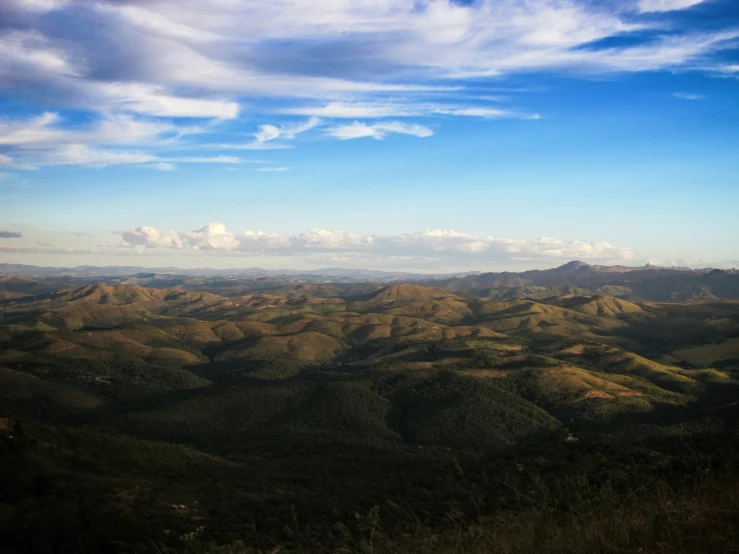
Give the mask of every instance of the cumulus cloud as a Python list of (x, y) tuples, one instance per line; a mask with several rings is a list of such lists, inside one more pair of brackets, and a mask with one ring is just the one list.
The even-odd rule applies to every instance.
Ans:
[(548, 237), (532, 240), (469, 235), (452, 230), (428, 230), (398, 235), (361, 235), (341, 230), (312, 229), (293, 235), (249, 230), (239, 234), (229, 231), (223, 224), (213, 223), (197, 231), (180, 233), (161, 233), (152, 227), (142, 227), (124, 232), (121, 246), (129, 248), (137, 247), (154, 248), (181, 248), (185, 245), (193, 250), (245, 255), (266, 254), (285, 256), (308, 256), (324, 253), (345, 256), (362, 256), (377, 259), (435, 259), (446, 262), (471, 263), (527, 259), (534, 260), (561, 260), (572, 259), (595, 260), (627, 260), (633, 258), (633, 252), (628, 248), (615, 246), (603, 241), (563, 240)]
[(161, 232), (153, 227), (145, 226), (134, 229), (130, 229), (121, 233), (122, 239), (121, 246), (128, 248), (140, 246), (151, 248), (161, 247), (164, 248), (182, 248), (183, 244), (179, 234), (173, 231), (167, 232)]
[(0, 230), (0, 239), (18, 238), (22, 238), (23, 237), (22, 233), (18, 232), (8, 231), (4, 230)]
[(279, 251), (290, 247), (292, 243), (292, 239), (286, 235), (282, 235), (278, 233), (269, 233), (261, 231), (253, 231), (249, 230), (238, 236), (239, 245), (239, 249), (244, 252), (256, 252)]
[(238, 248), (240, 244), (233, 233), (227, 231), (225, 225), (218, 223), (212, 223), (199, 230), (186, 233), (183, 235), (192, 249), (199, 250), (209, 251), (218, 250), (234, 250)]
[(298, 248), (315, 249), (349, 249), (357, 247), (365, 247), (373, 244), (373, 237), (369, 236), (364, 237), (348, 232), (340, 230), (334, 231), (319, 229), (311, 229), (298, 235), (294, 240), (295, 244)]
[(408, 124), (395, 121), (371, 124), (356, 121), (348, 125), (341, 125), (330, 128), (326, 131), (329, 135), (342, 140), (348, 140), (360, 138), (373, 138), (377, 140), (385, 138), (388, 134), (393, 133), (410, 135), (422, 138), (433, 136), (433, 131), (427, 127), (417, 124)]

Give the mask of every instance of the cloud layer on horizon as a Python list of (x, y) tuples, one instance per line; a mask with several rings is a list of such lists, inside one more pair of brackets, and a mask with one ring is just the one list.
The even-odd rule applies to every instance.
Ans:
[(563, 240), (547, 237), (531, 240), (475, 236), (448, 230), (428, 230), (398, 235), (361, 235), (341, 230), (311, 229), (295, 235), (249, 230), (239, 233), (232, 232), (221, 223), (212, 223), (196, 231), (187, 232), (163, 231), (145, 226), (120, 232), (122, 240), (117, 246), (124, 249), (173, 249), (223, 255), (262, 256), (266, 255), (298, 257), (330, 254), (333, 259), (344, 259), (348, 261), (402, 259), (410, 263), (435, 259), (447, 265), (507, 261), (567, 260), (576, 259), (603, 261), (620, 261), (633, 259), (634, 255), (631, 249), (612, 245), (602, 241)]
[[(104, 260), (103, 265), (129, 265), (134, 258), (157, 260), (154, 264), (220, 267), (245, 267), (243, 263), (275, 268), (337, 267), (431, 272), (483, 269), (538, 268), (553, 267), (572, 260), (581, 260), (596, 264), (639, 266), (648, 263), (662, 267), (730, 268), (739, 266), (736, 260), (724, 259), (651, 257), (645, 252), (596, 240), (566, 240), (549, 237), (522, 239), (472, 235), (444, 229), (428, 229), (416, 232), (391, 235), (372, 234), (363, 235), (341, 230), (312, 229), (291, 235), (282, 233), (250, 230), (235, 232), (220, 223), (212, 223), (194, 231), (167, 231), (147, 226), (112, 232), (119, 240), (101, 240), (105, 234), (0, 231), (0, 237), (19, 239), (0, 246), (0, 254), (22, 256), (13, 263), (22, 263), (26, 256), (44, 261), (41, 265), (48, 265), (49, 256), (84, 259), (84, 263), (95, 265), (95, 259)], [(199, 257), (204, 262), (194, 262)]]

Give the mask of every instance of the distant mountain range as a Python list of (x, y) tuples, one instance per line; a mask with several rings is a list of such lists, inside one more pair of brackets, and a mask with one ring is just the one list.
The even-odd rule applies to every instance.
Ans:
[[(185, 269), (170, 266), (166, 267), (149, 268), (137, 266), (102, 266), (48, 267), (19, 264), (0, 263), (0, 275), (12, 274), (25, 276), (48, 277), (68, 276), (73, 277), (111, 277), (152, 274), (209, 277), (248, 278), (275, 277), (289, 277), (332, 278), (358, 282), (369, 281), (384, 282), (414, 280), (442, 279), (481, 275), (481, 271), (439, 273), (435, 274), (348, 268), (323, 268), (311, 270), (248, 268), (235, 268), (221, 269), (207, 268)], [(537, 274), (571, 274), (580, 272), (621, 273), (652, 270), (679, 271), (694, 273), (709, 273), (713, 268), (695, 269), (684, 267), (661, 267), (648, 264), (640, 267), (591, 265), (581, 261), (573, 261), (553, 269), (516, 272), (487, 273), (483, 275), (529, 276)]]
[(739, 298), (739, 272), (734, 270), (675, 268), (667, 268), (648, 265), (643, 267), (597, 266), (578, 261), (573, 261), (557, 268), (546, 270), (535, 270), (517, 273), (507, 272), (470, 275), (464, 277), (434, 280), (433, 284), (455, 292), (465, 292), (473, 296), (489, 299), (508, 300), (524, 298), (537, 299), (566, 295), (584, 296), (591, 295), (606, 295), (629, 300), (644, 300), (662, 302), (688, 302)]
[(347, 282), (364, 282), (368, 281), (387, 282), (406, 280), (421, 280), (433, 278), (448, 278), (454, 276), (465, 276), (480, 273), (478, 272), (460, 272), (440, 274), (426, 274), (403, 272), (345, 268), (324, 268), (312, 270), (245, 268), (216, 269), (210, 268), (183, 269), (175, 267), (148, 268), (133, 266), (110, 266), (44, 267), (29, 265), (0, 263), (0, 275), (5, 274), (39, 277), (109, 277), (157, 275), (169, 275), (203, 277), (242, 278), (285, 277), (305, 278), (312, 280), (324, 280), (329, 279)]
[(270, 290), (291, 296), (309, 294), (322, 297), (341, 297), (379, 289), (381, 285), (412, 282), (441, 288), (446, 291), (486, 300), (544, 299), (556, 296), (585, 296), (604, 295), (631, 301), (684, 302), (739, 299), (739, 270), (668, 268), (649, 265), (637, 267), (592, 265), (579, 261), (574, 261), (552, 269), (515, 272), (440, 274), (424, 274), (357, 269), (327, 268), (314, 270), (216, 269), (143, 268), (134, 266), (116, 267), (83, 266), (72, 268), (54, 268), (0, 263), (0, 300), (40, 294), (63, 288), (76, 288), (89, 284), (105, 282), (153, 288), (174, 287), (189, 291), (216, 291), (220, 294), (232, 296)]

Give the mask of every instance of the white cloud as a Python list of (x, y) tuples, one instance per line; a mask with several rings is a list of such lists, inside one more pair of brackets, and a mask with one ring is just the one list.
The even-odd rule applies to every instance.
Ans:
[(53, 73), (77, 77), (83, 68), (77, 68), (66, 53), (51, 44), (49, 40), (40, 32), (33, 30), (24, 31), (16, 30), (11, 30), (0, 35), (0, 78), (10, 78), (10, 72), (24, 70), (30, 72)]
[[(110, 115), (91, 124), (80, 126), (64, 126), (59, 114), (48, 112), (25, 120), (0, 120), (0, 146), (12, 147), (18, 156), (18, 160), (11, 160), (17, 168), (27, 168), (44, 165), (81, 165), (93, 167), (128, 164), (217, 163), (237, 164), (243, 162), (239, 157), (221, 155), (212, 157), (186, 156), (164, 156), (141, 150), (144, 145), (150, 148), (160, 145), (166, 145), (172, 137), (196, 131), (198, 129), (177, 127), (168, 122), (143, 120), (127, 115)], [(126, 150), (120, 148), (134, 145), (139, 146), (138, 150)], [(0, 163), (10, 157), (3, 154)], [(157, 169), (165, 169), (167, 165), (159, 165)]]
[[(450, 76), (503, 74), (531, 70), (644, 71), (639, 59), (634, 59), (629, 46), (608, 49), (582, 48), (600, 40), (641, 30), (665, 28), (658, 13), (695, 6), (700, 0), (637, 0), (633, 2), (589, 2), (585, 0), (479, 0), (465, 5), (447, 0), (340, 0), (334, 2), (235, 0), (159, 0), (153, 3), (122, 0), (112, 3), (92, 0), (87, 3), (68, 3), (67, 18), (83, 18), (89, 28), (106, 28), (108, 32), (91, 40), (80, 37), (73, 45), (68, 37), (43, 36), (38, 29), (4, 37), (4, 59), (40, 69), (53, 89), (74, 87), (77, 93), (88, 98), (98, 81), (89, 75), (104, 73), (107, 82), (118, 84), (123, 91), (132, 86), (130, 103), (151, 110), (217, 113), (234, 109), (228, 102), (223, 106), (201, 104), (183, 105), (185, 98), (173, 91), (189, 91), (193, 100), (209, 101), (211, 96), (310, 98), (338, 101), (366, 99), (376, 94), (411, 94), (448, 87), (427, 84)], [(714, 40), (708, 49), (702, 36), (681, 31), (686, 53), (679, 59), (661, 55), (661, 50), (671, 50), (671, 35), (659, 36), (651, 45), (656, 68), (669, 68), (731, 45)], [(37, 4), (64, 10), (65, 3), (35, 0)], [(16, 65), (13, 80), (20, 79), (23, 72)], [(149, 90), (136, 90), (143, 82), (153, 87)], [(53, 34), (39, 19), (37, 27)], [(64, 75), (78, 75), (75, 81), (60, 78)], [(338, 67), (352, 67), (344, 76)], [(159, 96), (169, 99), (162, 108)], [(320, 47), (321, 56), (317, 58), (314, 46)], [(658, 14), (641, 17), (638, 12)]]
[(328, 134), (334, 137), (342, 140), (346, 140), (371, 137), (377, 140), (382, 139), (390, 133), (404, 134), (424, 138), (429, 137), (433, 135), (433, 131), (427, 127), (417, 124), (408, 124), (395, 121), (373, 124), (369, 125), (365, 123), (355, 121), (352, 124), (333, 127), (327, 130)]
[(470, 106), (468, 107), (439, 107), (434, 109), (434, 113), (456, 116), (474, 117), (488, 119), (514, 118), (521, 119), (540, 119), (539, 114), (523, 114), (501, 109), (480, 107), (476, 106)]
[(139, 164), (143, 164), (156, 162), (157, 158), (150, 154), (139, 151), (124, 151), (104, 150), (88, 147), (84, 145), (74, 144), (61, 146), (53, 152), (49, 154), (48, 164), (53, 165), (81, 165), (100, 168), (112, 165)]
[(680, 92), (674, 92), (673, 96), (680, 99), (693, 101), (700, 100), (705, 98), (705, 96), (700, 94)]
[(280, 136), (286, 139), (293, 139), (298, 135), (313, 129), (320, 124), (320, 119), (316, 117), (311, 117), (309, 120), (303, 123), (293, 123), (280, 126)]
[(674, 259), (649, 258), (647, 263), (654, 266), (663, 267), (682, 267), (703, 268), (715, 266), (714, 264), (723, 267), (731, 267), (731, 262), (726, 262), (717, 264), (713, 260), (701, 258), (687, 259), (682, 258)]
[(312, 249), (350, 249), (353, 247), (361, 247), (373, 244), (373, 238), (368, 236), (364, 237), (348, 232), (340, 230), (334, 231), (319, 229), (311, 229), (302, 233), (295, 238), (296, 244), (303, 248)]
[(183, 117), (229, 119), (233, 119), (238, 116), (239, 106), (237, 102), (180, 97), (167, 94), (163, 92), (163, 87), (133, 83), (112, 83), (104, 86), (104, 94), (117, 104), (121, 109), (141, 114), (166, 117)]
[(715, 69), (721, 72), (728, 73), (739, 73), (739, 64), (728, 64), (730, 65), (725, 65), (719, 66)]
[(292, 239), (286, 235), (282, 235), (278, 233), (268, 233), (261, 231), (246, 231), (239, 236), (239, 250), (246, 252), (254, 252), (277, 251), (290, 247), (292, 243)]
[(173, 169), (172, 163), (203, 164), (237, 164), (241, 162), (240, 158), (229, 156), (199, 157), (161, 157), (141, 151), (133, 151), (91, 148), (84, 145), (64, 145), (51, 153), (45, 163), (49, 165), (77, 165), (100, 168), (118, 165), (152, 164), (155, 169), (166, 170)]
[(274, 125), (268, 124), (260, 126), (259, 131), (254, 134), (255, 138), (258, 142), (267, 142), (279, 138), (281, 134), (280, 128)]
[(353, 102), (333, 102), (323, 106), (285, 108), (280, 113), (299, 115), (311, 115), (334, 119), (351, 119), (355, 118), (376, 119), (391, 117), (427, 117), (437, 115), (446, 115), (492, 119), (504, 118), (537, 119), (538, 114), (529, 114), (485, 106), (431, 103), (399, 103), (391, 104), (387, 103)]
[(638, 0), (637, 8), (641, 13), (662, 12), (675, 11), (689, 8), (695, 6), (704, 2), (704, 0)]
[(0, 120), (0, 145), (35, 149), (52, 148), (65, 144), (128, 144), (149, 142), (157, 140), (161, 137), (181, 131), (168, 122), (140, 120), (126, 115), (113, 115), (102, 118), (92, 124), (71, 127), (63, 125), (62, 118), (56, 113), (49, 112), (24, 120)]
[[(338, 0), (327, 2), (300, 0), (212, 0), (159, 0), (148, 2), (130, 0), (74, 2), (66, 0), (3, 0), (0, 13), (24, 24), (0, 29), (0, 89), (12, 96), (61, 109), (72, 108), (96, 113), (99, 121), (85, 130), (64, 121), (37, 122), (22, 129), (0, 129), (3, 145), (27, 144), (30, 151), (12, 155), (24, 166), (42, 165), (46, 159), (65, 156), (59, 146), (72, 144), (94, 149), (137, 143), (137, 153), (159, 159), (154, 147), (179, 145), (184, 132), (212, 132), (214, 124), (187, 130), (165, 118), (205, 118), (220, 122), (236, 120), (240, 113), (266, 111), (328, 119), (379, 120), (415, 117), (537, 118), (525, 109), (470, 105), (465, 78), (544, 72), (586, 74), (693, 69), (735, 75), (734, 64), (717, 65), (716, 54), (733, 47), (739, 33), (727, 24), (705, 32), (674, 26), (665, 31), (672, 18), (660, 14), (697, 5), (700, 0), (633, 0), (629, 2), (594, 2), (586, 0), (477, 0), (465, 3), (448, 0)], [(207, 145), (224, 150), (260, 150), (290, 148), (288, 141), (320, 124), (316, 118), (302, 124), (282, 124), (278, 121), (261, 127), (249, 143)], [(343, 139), (365, 137), (382, 138), (392, 133), (430, 136), (430, 128), (393, 122), (374, 124), (357, 123), (330, 128), (329, 135)], [(649, 40), (599, 47), (605, 39), (625, 36), (649, 30)], [(72, 25), (85, 31), (72, 35), (65, 30)], [(56, 10), (60, 20), (51, 21), (47, 13)]]
[(20, 9), (39, 12), (46, 12), (61, 8), (68, 4), (70, 0), (6, 0), (10, 4), (15, 6)]
[(205, 42), (220, 39), (219, 34), (198, 29), (197, 22), (194, 26), (178, 23), (168, 17), (135, 5), (112, 5), (99, 3), (95, 7), (99, 10), (121, 18), (125, 22), (139, 28), (144, 31), (171, 38)]
[(347, 118), (351, 119), (356, 118), (375, 118), (398, 117), (418, 115), (418, 111), (403, 105), (393, 104), (382, 104), (366, 102), (332, 102), (324, 106), (304, 107), (295, 107), (282, 109), (281, 113), (296, 115), (306, 115), (330, 118)]
[(129, 248), (132, 247), (143, 246), (149, 248), (163, 247), (164, 248), (182, 248), (183, 244), (178, 233), (172, 231), (163, 233), (152, 227), (143, 226), (135, 229), (130, 229), (121, 233), (122, 239), (121, 246)]
[(167, 162), (158, 162), (151, 167), (155, 169), (162, 171), (171, 171), (175, 169), (175, 165)]
[(214, 148), (224, 150), (262, 150), (285, 149), (292, 147), (284, 142), (286, 140), (293, 140), (299, 135), (315, 128), (320, 124), (320, 120), (316, 117), (311, 117), (308, 121), (300, 123), (293, 122), (279, 125), (269, 124), (264, 124), (260, 126), (258, 131), (253, 134), (255, 140), (245, 143), (217, 144), (209, 144), (204, 146), (208, 148)]
[(283, 166), (278, 166), (280, 167), (262, 167), (257, 169), (258, 171), (265, 172), (283, 172), (288, 171), (288, 168)]
[(231, 143), (209, 144), (201, 145), (205, 148), (211, 149), (228, 150), (280, 150), (293, 148), (290, 144), (286, 144), (281, 142), (263, 141), (254, 140), (246, 143)]
[(301, 123), (289, 123), (277, 126), (278, 125), (267, 124), (260, 126), (259, 131), (254, 134), (256, 143), (263, 144), (278, 139), (292, 140), (298, 135), (313, 129), (320, 124), (320, 120), (316, 117), (311, 117), (307, 122)]
[(252, 254), (269, 254), (285, 256), (310, 256), (328, 252), (344, 256), (367, 256), (379, 259), (437, 259), (441, 261), (465, 264), (485, 262), (528, 259), (533, 260), (628, 260), (633, 258), (633, 252), (628, 248), (615, 246), (603, 241), (563, 240), (545, 237), (533, 240), (474, 236), (450, 230), (428, 230), (399, 235), (361, 235), (341, 230), (313, 229), (294, 235), (249, 230), (239, 234), (228, 231), (223, 224), (213, 223), (197, 231), (181, 233), (160, 233), (154, 228), (144, 227), (124, 232), (121, 247), (148, 247), (181, 248), (184, 243), (194, 250), (213, 252)]
[(242, 162), (240, 158), (232, 156), (218, 155), (220, 156), (206, 157), (168, 157), (160, 158), (161, 161), (169, 162), (184, 163), (222, 164), (238, 164)]
[(210, 251), (215, 250), (234, 250), (238, 248), (239, 242), (233, 233), (227, 231), (225, 225), (218, 223), (212, 223), (197, 231), (185, 233), (184, 237), (192, 248), (196, 250)]

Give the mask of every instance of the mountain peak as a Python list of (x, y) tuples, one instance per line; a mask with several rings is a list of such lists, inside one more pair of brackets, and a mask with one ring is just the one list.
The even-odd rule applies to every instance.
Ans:
[(584, 262), (578, 260), (576, 261), (572, 261), (565, 264), (554, 269), (557, 271), (562, 271), (566, 272), (579, 271), (587, 269), (591, 269), (593, 266)]

